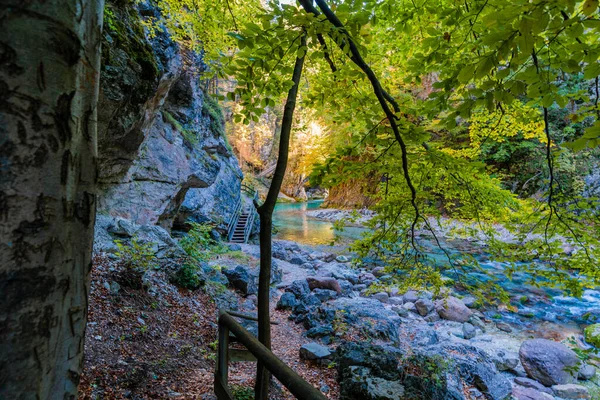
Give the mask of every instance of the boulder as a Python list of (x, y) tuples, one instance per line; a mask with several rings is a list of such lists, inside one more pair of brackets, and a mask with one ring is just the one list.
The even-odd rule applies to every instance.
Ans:
[(587, 388), (583, 386), (574, 384), (562, 384), (552, 386), (552, 389), (555, 395), (560, 398), (569, 400), (574, 399), (592, 399)]
[[(496, 368), (493, 362), (487, 354), (478, 348), (466, 344), (452, 343), (442, 343), (435, 346), (429, 347), (426, 352), (431, 357), (442, 357), (447, 360), (446, 378), (448, 382), (464, 382), (468, 387), (473, 386), (483, 393), (488, 400), (509, 400), (512, 389), (511, 384)], [(462, 386), (462, 391), (466, 388)]]
[(593, 378), (595, 376), (596, 372), (596, 368), (588, 364), (585, 364), (579, 369), (578, 374), (578, 378), (582, 380), (589, 380)]
[(514, 400), (553, 400), (555, 397), (547, 393), (541, 392), (532, 388), (525, 387), (517, 385), (512, 389), (512, 395)]
[(317, 277), (307, 277), (306, 279), (308, 286), (310, 290), (317, 289), (327, 289), (335, 291), (338, 293), (342, 293), (342, 288), (338, 282), (335, 278), (325, 277), (315, 276)]
[(519, 357), (517, 353), (501, 350), (497, 352), (497, 356), (494, 360), (495, 365), (499, 371), (514, 370), (518, 366), (519, 362)]
[(255, 294), (257, 293), (256, 277), (251, 274), (248, 269), (238, 264), (235, 269), (226, 269), (222, 271), (227, 278), (230, 285), (241, 292), (246, 295)]
[(463, 337), (468, 340), (476, 336), (476, 328), (471, 324), (467, 322), (466, 322), (462, 325), (463, 333)]
[(439, 343), (439, 338), (437, 332), (431, 327), (427, 325), (417, 325), (414, 327), (409, 329), (411, 339), (410, 343), (412, 348), (424, 348)]
[(312, 294), (322, 302), (337, 298), (338, 297), (338, 293), (336, 291), (327, 289), (320, 289), (318, 288), (313, 290)]
[(350, 269), (346, 265), (334, 262), (332, 263), (325, 264), (319, 267), (318, 275), (325, 277), (331, 277), (340, 280), (344, 279), (349, 281), (353, 284), (358, 284), (359, 280), (358, 276), (356, 272)]
[(139, 227), (134, 224), (130, 221), (126, 219), (120, 218), (115, 218), (114, 222), (108, 227), (107, 231), (111, 233), (120, 237), (133, 237), (137, 231)]
[(284, 292), (281, 296), (276, 305), (276, 309), (279, 310), (283, 310), (292, 309), (298, 302), (296, 298), (292, 293), (288, 292)]
[(472, 315), (472, 311), (464, 305), (464, 303), (459, 299), (450, 295), (449, 297), (439, 300), (435, 302), (435, 308), (441, 318), (452, 321), (461, 322), (467, 322)]
[(279, 263), (280, 262), (273, 261), (272, 263), (270, 284), (277, 284), (281, 282), (282, 282), (283, 275), (283, 271)]
[[(409, 311), (402, 307), (394, 306), (390, 309), (398, 314), (398, 316), (402, 317), (406, 317), (409, 315)], [(438, 318), (439, 320), (439, 315)]]
[(398, 381), (387, 380), (373, 375), (370, 368), (359, 366), (351, 366), (349, 369), (349, 377), (340, 382), (340, 399), (345, 400), (404, 400), (404, 386)]
[(385, 268), (383, 267), (376, 267), (370, 272), (376, 277), (380, 277), (385, 275), (386, 273)]
[(335, 332), (331, 325), (321, 325), (310, 329), (306, 332), (306, 336), (310, 338), (319, 338), (329, 336), (334, 334)]
[(370, 370), (370, 375), (388, 380), (395, 380), (399, 378), (398, 369), (398, 360), (381, 346), (365, 343), (344, 342), (338, 346), (335, 352), (334, 359), (338, 369), (338, 378), (341, 384), (352, 377), (351, 368), (356, 366), (365, 367)]
[(466, 306), (470, 308), (474, 307), (477, 301), (478, 300), (474, 297), (472, 296), (466, 296), (461, 299), (465, 305)]
[[(366, 334), (372, 338), (380, 338), (395, 341), (398, 339), (398, 325), (401, 321), (400, 317), (393, 311), (389, 309), (382, 303), (371, 298), (358, 297), (354, 298), (341, 297), (329, 303), (327, 309), (334, 315), (341, 312), (348, 317), (349, 322), (352, 326), (363, 330)], [(332, 321), (324, 321), (328, 324)]]
[(286, 292), (289, 292), (293, 294), (297, 299), (301, 299), (304, 298), (310, 294), (310, 289), (308, 284), (306, 280), (294, 280), (291, 285), (286, 288), (285, 289)]
[(553, 393), (552, 389), (549, 388), (545, 386), (539, 382), (529, 378), (523, 377), (516, 377), (514, 381), (515, 383), (516, 384), (527, 388), (531, 388), (544, 393), (551, 394)]
[(497, 322), (496, 325), (497, 328), (502, 331), (507, 333), (511, 333), (512, 331), (512, 329), (510, 325), (506, 323), (502, 322)]
[(407, 291), (403, 296), (404, 302), (408, 302), (415, 303), (419, 298), (417, 292), (415, 291), (409, 290), (411, 291)]
[(304, 304), (309, 307), (312, 306), (319, 306), (321, 303), (322, 302), (319, 297), (311, 293), (311, 294), (307, 296), (303, 299), (300, 301)]
[(477, 328), (481, 329), (484, 333), (486, 331), (484, 322), (483, 322), (481, 318), (475, 315), (472, 315), (469, 319), (469, 323), (470, 323)]
[(399, 306), (400, 306), (404, 303), (402, 298), (400, 297), (390, 297), (388, 300), (388, 304)]
[(587, 343), (597, 348), (600, 348), (600, 323), (596, 323), (585, 328), (584, 331), (584, 337)]
[(417, 311), (421, 316), (425, 316), (435, 309), (434, 303), (431, 300), (427, 299), (418, 299), (414, 304)]
[(308, 360), (317, 360), (329, 358), (333, 355), (327, 347), (314, 342), (310, 342), (312, 343), (305, 344), (300, 348), (299, 353), (301, 359)]
[(240, 244), (234, 243), (227, 243), (226, 245), (229, 250), (229, 251), (234, 252), (242, 251), (242, 248)]
[(519, 351), (519, 356), (522, 364), (528, 376), (538, 381), (547, 386), (571, 383), (575, 382), (577, 372), (573, 373), (569, 370), (577, 370), (579, 360), (575, 352), (574, 352), (563, 344), (545, 339), (534, 339), (523, 342)]
[(304, 256), (300, 254), (297, 254), (290, 257), (289, 262), (293, 264), (301, 266), (302, 265), (308, 262), (308, 261)]
[(434, 311), (434, 312), (431, 313), (424, 317), (424, 320), (427, 322), (431, 322), (429, 323), (440, 321), (441, 319), (438, 313)]
[(342, 263), (346, 263), (350, 261), (349, 258), (343, 255), (341, 255), (336, 257), (336, 261)]
[(373, 273), (364, 272), (360, 274), (359, 273), (358, 279), (359, 283), (368, 284), (369, 284), (375, 281), (376, 279), (375, 275), (371, 274)]
[[(115, 281), (111, 281), (109, 286), (109, 290), (112, 296), (113, 295), (117, 296), (120, 290), (120, 285)], [(595, 373), (595, 368), (594, 371)]]
[(383, 303), (387, 303), (389, 299), (389, 295), (385, 292), (380, 292), (373, 295), (372, 298), (377, 300)]
[(108, 230), (114, 222), (113, 218), (109, 216), (97, 213), (96, 217), (96, 221), (94, 227), (94, 240), (93, 249), (95, 253), (102, 252), (106, 252), (112, 254), (116, 253), (118, 249), (115, 242), (114, 243), (115, 237)]

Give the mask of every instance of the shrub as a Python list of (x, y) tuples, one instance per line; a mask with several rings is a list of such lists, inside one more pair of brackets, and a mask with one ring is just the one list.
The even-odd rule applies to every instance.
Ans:
[(253, 400), (254, 398), (254, 389), (250, 387), (238, 385), (231, 385), (231, 393), (236, 400)]
[(120, 259), (120, 263), (127, 268), (141, 270), (145, 271), (150, 268), (155, 268), (157, 264), (155, 254), (153, 250), (154, 242), (148, 242), (144, 243), (139, 241), (138, 237), (133, 237), (129, 245), (120, 240), (115, 240), (118, 250), (116, 254)]
[(204, 283), (198, 274), (199, 268), (197, 265), (188, 262), (184, 264), (177, 272), (172, 279), (173, 283), (180, 287), (191, 290), (196, 290)]
[(192, 258), (197, 261), (206, 261), (210, 258), (212, 254), (221, 254), (228, 249), (215, 240), (211, 236), (211, 232), (213, 228), (211, 225), (196, 223), (191, 223), (192, 227), (186, 236), (180, 240), (180, 244), (184, 251)]
[(209, 259), (208, 248), (216, 243), (214, 241), (211, 237), (210, 234), (212, 227), (206, 224), (192, 223), (192, 228), (185, 237), (181, 239), (180, 244), (183, 249), (189, 256), (198, 261), (205, 261)]

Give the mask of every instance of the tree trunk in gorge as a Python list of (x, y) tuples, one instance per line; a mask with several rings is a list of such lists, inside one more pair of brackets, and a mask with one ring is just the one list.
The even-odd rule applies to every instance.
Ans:
[[(287, 166), (289, 149), (290, 136), (296, 102), (305, 56), (296, 58), (292, 79), (294, 83), (287, 96), (282, 121), (277, 163), (267, 196), (263, 204), (257, 208), (260, 219), (260, 231), (259, 235), (260, 249), (260, 266), (258, 296), (258, 340), (270, 350), (271, 346), (270, 323), (270, 283), (272, 260), (272, 215), (282, 184)], [(267, 400), (270, 375), (259, 360), (257, 364), (257, 373), (255, 391), (255, 400)], [(302, 36), (300, 46), (306, 46), (306, 36)]]
[(100, 52), (103, 0), (0, 0), (0, 329), (0, 399), (76, 399), (82, 365), (95, 211), (96, 153), (96, 111), (99, 83)]

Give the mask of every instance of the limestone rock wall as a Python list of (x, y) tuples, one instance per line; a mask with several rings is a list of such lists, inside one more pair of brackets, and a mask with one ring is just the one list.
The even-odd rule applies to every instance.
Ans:
[(171, 40), (168, 32), (158, 31), (155, 37), (148, 39), (142, 23), (145, 18), (156, 17), (158, 12), (150, 3), (132, 4), (109, 0), (106, 5), (99, 107), (99, 176), (100, 192), (97, 209), (100, 213), (129, 219), (139, 224), (158, 224), (170, 230), (175, 222), (180, 229), (186, 221), (214, 222), (224, 228), (240, 195), (241, 171), (223, 133), (224, 122), (216, 104), (202, 89), (200, 75), (204, 67), (201, 56), (184, 50)]

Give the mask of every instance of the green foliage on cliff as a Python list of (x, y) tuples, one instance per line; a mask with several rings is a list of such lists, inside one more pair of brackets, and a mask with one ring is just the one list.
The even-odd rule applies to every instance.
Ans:
[(114, 0), (107, 0), (104, 10), (104, 31), (102, 49), (102, 63), (103, 69), (114, 64), (118, 65), (124, 62), (123, 55), (118, 51), (124, 51), (127, 56), (141, 68), (140, 75), (143, 79), (154, 81), (159, 75), (159, 67), (151, 47), (146, 38), (143, 21), (141, 19), (135, 8)]
[(224, 128), (225, 124), (225, 119), (223, 115), (223, 112), (216, 99), (209, 95), (205, 95), (202, 110), (203, 114), (207, 115), (210, 119), (210, 128), (211, 132), (216, 133), (226, 139), (225, 130)]
[(164, 109), (162, 113), (166, 121), (170, 123), (176, 131), (180, 133), (186, 142), (192, 147), (198, 144), (199, 139), (196, 133), (188, 129), (184, 128), (181, 123), (169, 112)]

